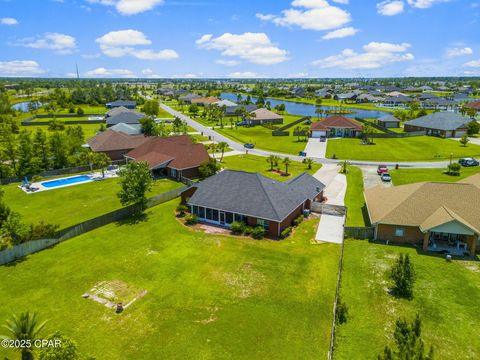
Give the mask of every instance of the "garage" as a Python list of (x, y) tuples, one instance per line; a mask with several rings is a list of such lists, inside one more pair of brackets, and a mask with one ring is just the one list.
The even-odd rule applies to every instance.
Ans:
[(326, 136), (326, 130), (313, 130), (311, 136), (313, 138), (327, 137)]

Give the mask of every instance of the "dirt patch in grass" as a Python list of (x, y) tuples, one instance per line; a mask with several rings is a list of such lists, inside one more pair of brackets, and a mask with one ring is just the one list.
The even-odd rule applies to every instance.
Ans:
[(248, 298), (256, 293), (261, 292), (263, 285), (265, 281), (265, 276), (254, 268), (254, 265), (251, 263), (244, 263), (237, 272), (233, 273), (229, 273), (225, 274), (225, 282), (227, 286), (233, 289), (236, 294), (239, 298)]
[(220, 308), (216, 306), (211, 306), (206, 308), (207, 313), (208, 317), (204, 319), (200, 320), (195, 320), (196, 323), (199, 323), (204, 325), (208, 324), (217, 320), (218, 318), (216, 314)]

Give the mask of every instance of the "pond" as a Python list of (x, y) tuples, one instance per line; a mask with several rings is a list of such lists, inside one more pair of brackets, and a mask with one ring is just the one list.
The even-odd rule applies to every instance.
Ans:
[[(318, 116), (315, 114), (316, 106), (312, 104), (308, 104), (289, 101), (283, 100), (278, 100), (270, 98), (265, 98), (265, 101), (270, 101), (272, 108), (284, 102), (286, 110), (289, 114), (314, 117)], [(370, 110), (351, 108), (345, 106), (341, 109), (348, 110), (355, 113), (347, 114), (342, 116), (353, 118), (357, 117), (362, 118), (379, 118), (388, 115), (389, 113), (384, 111), (378, 110)], [(229, 93), (223, 93), (219, 96), (223, 99), (226, 99), (235, 102), (237, 101), (237, 94)], [(339, 107), (327, 106), (321, 106), (322, 109), (327, 110), (337, 110)], [(257, 100), (257, 98), (252, 96), (251, 99), (254, 104)], [(246, 97), (243, 96), (242, 99)]]
[(29, 106), (29, 104), (34, 103), (35, 108), (39, 108), (42, 104), (41, 103), (37, 101), (34, 102), (30, 101), (26, 101), (28, 102), (23, 102), (17, 103), (13, 105), (12, 106), (13, 109), (19, 111), (26, 112), (30, 111)]

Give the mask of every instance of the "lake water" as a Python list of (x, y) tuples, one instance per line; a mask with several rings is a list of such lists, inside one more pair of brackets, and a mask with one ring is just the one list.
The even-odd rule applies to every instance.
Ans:
[[(270, 101), (272, 108), (284, 102), (286, 111), (290, 114), (305, 116), (318, 117), (315, 113), (316, 106), (311, 104), (299, 103), (285, 100), (277, 100), (270, 98), (265, 98), (265, 101)], [(352, 108), (348, 108), (346, 105), (342, 108), (356, 112), (353, 114), (346, 114), (342, 116), (353, 118), (357, 117), (362, 118), (379, 118), (385, 116), (390, 113), (378, 110), (368, 110)], [(237, 101), (237, 94), (229, 93), (223, 93), (219, 96), (223, 99), (226, 99), (235, 102)], [(335, 110), (339, 108), (337, 107), (325, 106), (321, 106), (322, 109), (327, 110)], [(254, 104), (257, 100), (257, 98), (252, 96), (251, 99)]]
[[(28, 101), (27, 102), (23, 102), (17, 103), (13, 105), (12, 104), (12, 108), (18, 111), (27, 112), (29, 111), (29, 104), (32, 102)], [(39, 104), (40, 107), (41, 105), (41, 103), (37, 103)]]

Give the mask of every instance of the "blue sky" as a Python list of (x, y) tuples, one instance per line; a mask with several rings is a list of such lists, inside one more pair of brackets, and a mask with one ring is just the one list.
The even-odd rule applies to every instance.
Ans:
[(454, 0), (242, 0), (0, 0), (0, 76), (68, 77), (74, 75), (76, 62), (82, 77), (358, 77), (421, 76), (480, 76), (480, 1)]

